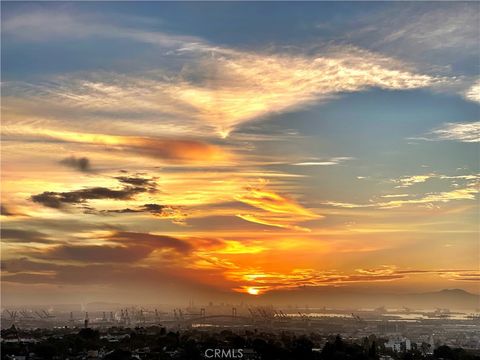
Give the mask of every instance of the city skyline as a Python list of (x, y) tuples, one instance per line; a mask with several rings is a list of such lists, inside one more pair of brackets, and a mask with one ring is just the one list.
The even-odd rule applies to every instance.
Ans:
[(480, 79), (478, 73), (479, 3), (264, 3), (58, 2), (52, 3), (2, 2), (2, 303), (7, 304), (57, 303), (109, 301), (128, 303), (173, 303), (193, 299), (257, 300), (265, 297), (286, 303), (328, 292), (368, 294), (412, 294), (456, 288), (480, 295), (478, 223), (479, 131)]

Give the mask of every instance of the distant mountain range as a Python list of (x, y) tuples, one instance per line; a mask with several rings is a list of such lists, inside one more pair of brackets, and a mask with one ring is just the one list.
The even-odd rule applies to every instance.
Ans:
[(341, 308), (374, 308), (382, 306), (389, 308), (398, 308), (405, 307), (421, 309), (447, 308), (452, 309), (475, 311), (480, 309), (480, 296), (461, 289), (445, 289), (433, 292), (403, 294), (381, 293), (368, 292), (360, 290), (356, 290), (335, 288), (322, 288), (320, 289), (307, 289), (296, 291), (272, 293), (265, 296), (264, 300), (274, 303), (291, 302), (298, 304), (309, 304), (309, 306), (321, 306)]
[(480, 296), (473, 294), (461, 289), (444, 289), (436, 292), (432, 292), (412, 294), (401, 296), (400, 297), (411, 303), (418, 306), (425, 305), (425, 306), (435, 304), (435, 307), (460, 308), (465, 309), (476, 309), (480, 308)]

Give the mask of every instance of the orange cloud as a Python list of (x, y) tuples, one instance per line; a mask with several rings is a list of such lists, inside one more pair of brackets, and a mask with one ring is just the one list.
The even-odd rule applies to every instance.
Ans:
[(271, 191), (265, 190), (260, 187), (247, 187), (247, 192), (235, 197), (236, 200), (266, 211), (274, 213), (287, 214), (293, 214), (303, 216), (309, 218), (314, 218), (319, 216), (305, 208), (293, 200)]
[(247, 270), (234, 270), (227, 274), (227, 278), (242, 284), (233, 290), (237, 291), (252, 294), (249, 290), (256, 289), (255, 295), (276, 290), (282, 290), (295, 289), (307, 286), (314, 287), (357, 282), (388, 281), (402, 279), (407, 275), (396, 273), (392, 271), (376, 273), (345, 274), (340, 272), (332, 271), (319, 271), (312, 269), (294, 269), (288, 273), (272, 272), (268, 273), (256, 270), (249, 271)]
[(295, 200), (263, 188), (264, 180), (261, 185), (257, 187), (247, 187), (245, 192), (235, 196), (236, 200), (264, 211), (260, 213), (250, 214), (237, 214), (236, 216), (246, 221), (274, 227), (303, 231), (311, 231), (308, 229), (294, 224), (296, 223), (322, 217), (319, 215), (297, 203)]
[(312, 269), (294, 269), (289, 272), (266, 272), (256, 269), (249, 269), (243, 270), (233, 269), (226, 274), (227, 278), (240, 284), (234, 291), (256, 295), (271, 291), (278, 290), (298, 289), (306, 286), (313, 287), (332, 285), (343, 285), (351, 283), (363, 283), (393, 281), (405, 279), (408, 275), (424, 275), (435, 274), (453, 281), (479, 281), (480, 272), (473, 270), (397, 270), (396, 266), (390, 265), (384, 265), (378, 268), (362, 269), (357, 269), (352, 273), (346, 273), (338, 271), (320, 271)]
[(236, 216), (246, 221), (247, 221), (268, 226), (277, 227), (287, 229), (302, 231), (307, 231), (307, 232), (311, 231), (310, 229), (290, 224), (291, 220), (280, 217), (261, 218), (251, 214), (237, 214)]
[(249, 243), (245, 244), (241, 242), (237, 241), (225, 240), (222, 245), (224, 246), (221, 249), (213, 251), (218, 254), (254, 254), (262, 252), (266, 250), (266, 247), (258, 244), (253, 243)]
[(13, 132), (20, 132), (24, 135), (31, 135), (56, 139), (62, 141), (95, 145), (103, 145), (118, 150), (131, 151), (171, 162), (200, 162), (204, 163), (225, 162), (232, 159), (232, 155), (215, 145), (196, 140), (169, 139), (134, 136), (128, 136), (73, 132), (69, 131), (31, 128), (22, 128), (14, 130), (13, 128)]

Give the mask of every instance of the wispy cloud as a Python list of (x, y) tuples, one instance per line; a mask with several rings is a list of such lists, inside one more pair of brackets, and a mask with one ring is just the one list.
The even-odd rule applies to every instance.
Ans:
[(469, 93), (475, 91), (474, 87), (470, 88), (473, 79), (477, 78), (478, 48), (478, 7), (473, 3), (444, 3), (442, 7), (434, 7), (429, 4), (423, 3), (397, 4), (370, 12), (365, 16), (357, 18), (343, 26), (348, 31), (345, 35), (345, 40), (374, 51), (378, 51), (414, 64), (420, 69), (428, 73), (444, 74), (456, 79), (435, 88), (439, 92), (459, 95), (473, 101), (478, 101), (478, 93)]
[(441, 128), (432, 131), (433, 139), (440, 140), (451, 140), (465, 142), (480, 142), (480, 121), (469, 123), (447, 123)]
[(473, 85), (465, 91), (465, 98), (475, 102), (480, 102), (480, 79), (476, 80)]
[(473, 55), (477, 56), (476, 48), (478, 41), (478, 9), (475, 3), (453, 3), (438, 7), (429, 6), (432, 4), (412, 3), (408, 5), (399, 4), (368, 13), (368, 17), (354, 18), (353, 22), (347, 27), (349, 29), (346, 38), (357, 43), (364, 44), (370, 48), (382, 51), (420, 63), (440, 66), (444, 70), (451, 70), (447, 60), (462, 58)]
[(355, 158), (351, 157), (334, 157), (329, 159), (321, 160), (316, 160), (301, 162), (294, 163), (293, 165), (300, 166), (322, 166), (337, 165), (345, 161), (351, 160)]
[[(90, 13), (83, 13), (79, 11), (68, 11), (64, 9), (51, 9), (45, 10), (37, 9), (32, 11), (14, 14), (2, 22), (2, 32), (7, 35), (15, 37), (17, 41), (34, 42), (50, 42), (55, 40), (91, 38), (99, 37), (109, 39), (115, 38), (126, 39), (165, 47), (184, 48), (194, 49), (196, 45), (200, 46), (205, 41), (193, 36), (174, 35), (155, 31), (149, 31), (136, 27), (130, 27), (118, 24), (115, 18), (108, 18)], [(137, 23), (152, 23), (149, 18), (134, 17)], [(123, 21), (129, 19), (124, 17)]]
[(431, 175), (422, 175), (408, 176), (398, 179), (394, 179), (393, 181), (400, 184), (399, 185), (395, 187), (400, 188), (404, 188), (412, 186), (413, 184), (422, 183), (436, 176), (433, 174), (429, 174)]
[(236, 216), (244, 220), (255, 223), (270, 226), (283, 228), (302, 231), (309, 231), (309, 229), (296, 225), (296, 223), (317, 218), (323, 217), (306, 208), (293, 199), (272, 191), (266, 188), (266, 182), (262, 181), (259, 185), (246, 187), (243, 192), (235, 196), (235, 200), (249, 205), (257, 209), (264, 210), (261, 212), (237, 214)]
[(58, 112), (64, 113), (66, 108), (81, 113), (107, 116), (134, 113), (154, 119), (160, 115), (171, 120), (180, 118), (193, 126), (208, 126), (224, 137), (246, 122), (262, 119), (271, 114), (289, 111), (321, 101), (326, 101), (343, 93), (362, 91), (372, 88), (403, 90), (429, 87), (451, 81), (449, 79), (421, 73), (396, 59), (352, 46), (326, 46), (313, 54), (300, 50), (295, 53), (283, 52), (257, 52), (224, 47), (214, 47), (202, 39), (170, 35), (158, 32), (145, 32), (98, 23), (86, 16), (67, 14), (56, 17), (42, 13), (32, 13), (25, 19), (20, 16), (7, 19), (4, 31), (15, 36), (33, 37), (66, 36), (108, 36), (125, 37), (171, 49), (167, 56), (172, 62), (183, 64), (182, 70), (178, 72), (156, 70), (134, 74), (103, 73), (62, 76), (40, 84), (7, 84), (6, 88), (13, 98), (30, 93), (30, 101), (47, 105), (50, 112), (56, 108)]
[(412, 137), (408, 139), (414, 140), (437, 141), (455, 141), (469, 143), (475, 143), (480, 141), (480, 121), (473, 121), (475, 122), (444, 123), (441, 127), (434, 129), (428, 133), (424, 136), (418, 137)]
[(409, 199), (393, 200), (385, 202), (374, 202), (363, 204), (328, 201), (323, 204), (343, 208), (364, 208), (371, 207), (387, 209), (399, 207), (407, 205), (432, 204), (439, 203), (447, 203), (451, 201), (466, 200), (475, 200), (476, 196), (479, 192), (478, 186), (474, 183), (469, 186), (449, 191), (440, 192), (427, 194)]
[(298, 219), (284, 216), (276, 216), (261, 214), (257, 215), (251, 214), (237, 214), (236, 216), (246, 221), (258, 224), (275, 227), (293, 230), (298, 231), (304, 231), (308, 232), (311, 231), (310, 229), (292, 224), (299, 221), (302, 219)]
[(421, 75), (409, 70), (402, 64), (397, 61), (353, 47), (334, 47), (312, 56), (283, 54), (262, 54), (232, 50), (219, 50), (217, 54), (205, 61), (195, 72), (210, 74), (201, 85), (190, 82), (181, 81), (168, 90), (173, 96), (196, 109), (215, 126), (220, 134), (226, 135), (238, 125), (251, 120), (261, 118), (270, 113), (285, 111), (320, 100), (326, 100), (339, 93), (359, 91), (372, 87), (378, 87), (388, 89), (410, 89), (429, 86), (441, 80), (427, 75)]
[(305, 208), (292, 199), (290, 199), (277, 193), (270, 191), (261, 186), (259, 187), (248, 187), (245, 193), (237, 196), (236, 199), (239, 201), (263, 210), (274, 213), (291, 214), (312, 217), (317, 216), (313, 212)]
[(380, 197), (385, 198), (397, 198), (408, 197), (411, 195), (407, 194), (389, 194), (387, 195), (383, 195)]
[(393, 21), (396, 25), (390, 27), (390, 32), (384, 37), (383, 42), (398, 45), (402, 43), (405, 47), (408, 43), (411, 47), (420, 46), (429, 50), (451, 48), (455, 49), (462, 48), (469, 49), (472, 45), (474, 48), (478, 35), (478, 29), (477, 25), (478, 17), (473, 4), (464, 4), (460, 6), (433, 9), (431, 8), (418, 9), (418, 7), (408, 7), (401, 11), (398, 17), (385, 17), (385, 21)]
[(409, 188), (416, 184), (420, 184), (434, 179), (439, 180), (453, 181), (452, 185), (456, 188), (452, 190), (433, 192), (429, 192), (422, 194), (389, 194), (379, 196), (387, 201), (381, 201), (371, 200), (367, 203), (355, 203), (331, 201), (324, 202), (325, 205), (350, 209), (359, 208), (377, 208), (384, 209), (401, 207), (407, 205), (425, 205), (439, 203), (447, 203), (451, 201), (462, 200), (474, 200), (479, 192), (478, 185), (479, 174), (459, 175), (448, 175), (431, 173), (429, 174), (407, 176), (395, 179), (389, 181), (399, 184), (394, 188)]

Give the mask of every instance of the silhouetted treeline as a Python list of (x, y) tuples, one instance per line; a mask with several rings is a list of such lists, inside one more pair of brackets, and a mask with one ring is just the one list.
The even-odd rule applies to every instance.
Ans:
[[(262, 360), (380, 360), (382, 356), (389, 356), (395, 360), (435, 360), (439, 359), (452, 360), (472, 360), (480, 358), (462, 349), (453, 349), (447, 346), (440, 346), (431, 354), (427, 354), (421, 349), (414, 349), (404, 352), (396, 353), (384, 347), (386, 340), (372, 335), (356, 342), (343, 340), (340, 335), (327, 337), (314, 333), (307, 335), (298, 335), (288, 332), (274, 333), (246, 331), (240, 335), (228, 330), (217, 332), (210, 332), (195, 330), (176, 332), (166, 332), (165, 328), (155, 327), (129, 329), (121, 328), (111, 328), (102, 332), (88, 328), (75, 331), (71, 329), (47, 330), (36, 330), (23, 335), (11, 329), (2, 331), (2, 340), (11, 339), (2, 343), (1, 358), (7, 360), (12, 355), (24, 355), (28, 360), (85, 359), (124, 360), (137, 359), (148, 360), (155, 359), (162, 360), (166, 359), (193, 360), (205, 359), (205, 349), (246, 349), (242, 359)], [(19, 339), (27, 337), (37, 339), (37, 343), (29, 342), (15, 341), (15, 335)]]

